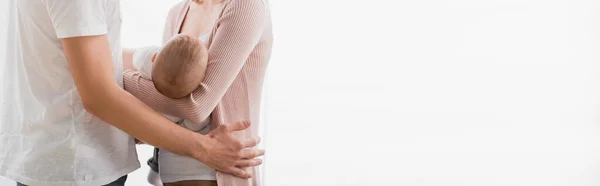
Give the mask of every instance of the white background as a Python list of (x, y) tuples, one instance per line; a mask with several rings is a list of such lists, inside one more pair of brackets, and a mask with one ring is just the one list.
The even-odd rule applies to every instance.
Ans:
[[(267, 148), (264, 169), (264, 185), (272, 186), (488, 186), (600, 186), (600, 17), (598, 13), (600, 2), (593, 0), (424, 0), (417, 1), (365, 0), (271, 0), (272, 14), (276, 38), (265, 89), (263, 146)], [(134, 47), (160, 43), (162, 28), (167, 11), (177, 0), (145, 1), (141, 0), (123, 0), (123, 46)], [(147, 166), (130, 175), (129, 186), (144, 186)], [(150, 147), (139, 148), (142, 164), (151, 154)], [(0, 180), (0, 185), (11, 185), (8, 181)]]

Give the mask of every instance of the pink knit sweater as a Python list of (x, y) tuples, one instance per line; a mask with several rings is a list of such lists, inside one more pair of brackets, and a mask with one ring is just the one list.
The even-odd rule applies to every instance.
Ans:
[[(128, 70), (124, 72), (124, 89), (157, 111), (167, 114), (188, 119), (198, 123), (211, 115), (211, 125), (215, 126), (221, 124), (229, 123), (241, 120), (250, 120), (253, 124), (248, 130), (233, 134), (241, 138), (258, 136), (258, 130), (262, 85), (265, 72), (271, 53), (273, 39), (269, 6), (265, 0), (229, 0), (224, 6), (223, 10), (212, 30), (212, 34), (207, 43), (209, 60), (205, 78), (201, 86), (188, 97), (180, 99), (169, 99), (158, 92), (150, 80), (142, 78), (139, 72)], [(163, 42), (180, 32), (181, 25), (191, 0), (184, 0), (170, 9), (164, 31)], [(259, 176), (257, 168), (252, 168), (253, 179), (242, 179), (226, 173), (217, 172), (217, 181), (219, 186), (259, 186)]]

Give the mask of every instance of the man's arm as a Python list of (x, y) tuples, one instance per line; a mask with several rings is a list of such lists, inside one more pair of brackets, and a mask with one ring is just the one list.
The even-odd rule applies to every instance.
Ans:
[(206, 136), (195, 133), (173, 123), (144, 104), (118, 86), (113, 79), (113, 67), (108, 39), (105, 35), (96, 36), (74, 37), (61, 39), (70, 69), (76, 86), (80, 94), (85, 109), (94, 115), (146, 143), (180, 154), (195, 158), (208, 165), (222, 171), (246, 178), (252, 177), (238, 167), (256, 166), (263, 163), (255, 157), (263, 155), (264, 151), (247, 149), (249, 147), (254, 147), (260, 139), (253, 139), (241, 141), (234, 137), (231, 132), (245, 129), (251, 125), (247, 122), (242, 122), (217, 128)]

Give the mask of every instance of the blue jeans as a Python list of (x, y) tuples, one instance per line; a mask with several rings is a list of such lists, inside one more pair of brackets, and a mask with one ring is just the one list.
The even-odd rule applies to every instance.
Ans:
[[(124, 186), (127, 178), (127, 175), (124, 176), (113, 182), (106, 185), (103, 186)], [(17, 186), (28, 186), (20, 183), (17, 183)]]

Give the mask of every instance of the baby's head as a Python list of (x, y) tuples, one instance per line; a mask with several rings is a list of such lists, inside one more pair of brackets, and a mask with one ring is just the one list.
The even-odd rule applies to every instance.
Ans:
[(176, 99), (187, 96), (193, 92), (201, 83), (204, 77), (208, 59), (206, 46), (198, 39), (185, 35), (177, 35), (166, 42), (154, 61), (152, 72), (152, 78), (155, 86), (159, 92), (168, 97)]

